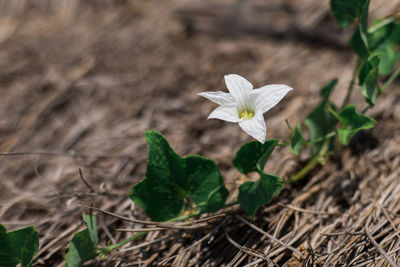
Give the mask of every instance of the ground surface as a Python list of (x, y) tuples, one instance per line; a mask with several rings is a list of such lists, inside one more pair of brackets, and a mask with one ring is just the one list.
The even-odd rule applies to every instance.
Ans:
[[(269, 1), (268, 6), (261, 1), (223, 1), (209, 5), (176, 0), (162, 1), (1, 1), (0, 40), (0, 152), (30, 152), (14, 155), (3, 155), (0, 160), (0, 222), (12, 230), (27, 225), (35, 225), (40, 235), (40, 250), (35, 262), (35, 266), (61, 266), (72, 235), (83, 227), (80, 217), (85, 205), (91, 205), (128, 217), (147, 219), (128, 197), (130, 187), (144, 177), (147, 153), (144, 136), (146, 129), (154, 129), (162, 132), (181, 156), (196, 153), (215, 159), (227, 182), (240, 181), (238, 172), (231, 167), (233, 155), (240, 145), (251, 139), (234, 124), (205, 119), (215, 106), (196, 94), (203, 91), (226, 90), (223, 80), (223, 74), (236, 73), (246, 77), (257, 87), (272, 83), (290, 84), (294, 89), (277, 107), (266, 114), (268, 137), (288, 140), (290, 134), (285, 124), (285, 118), (292, 124), (302, 119), (319, 100), (319, 88), (334, 77), (341, 78), (332, 98), (340, 104), (350, 80), (355, 59), (344, 43), (349, 32), (341, 32), (329, 14), (328, 1)], [(400, 263), (398, 226), (400, 221), (400, 92), (397, 81), (368, 113), (380, 123), (371, 131), (358, 135), (350, 147), (340, 149), (323, 168), (317, 168), (301, 182), (282, 191), (270, 204), (259, 210), (253, 223), (277, 239), (299, 250), (308, 263), (312, 262), (327, 266), (384, 266), (388, 263), (371, 240), (375, 240), (395, 262)], [(271, 259), (279, 266), (300, 266), (294, 252), (244, 223), (246, 217), (240, 209), (234, 207), (195, 230), (166, 230), (153, 232), (105, 258), (92, 261), (92, 266), (146, 266), (160, 263), (176, 266), (242, 266), (246, 264), (272, 265)], [(268, 173), (274, 173), (286, 179), (303, 165), (307, 154), (299, 161), (291, 155), (287, 148), (279, 148), (267, 165)], [(99, 213), (100, 243), (114, 243), (130, 235), (114, 229), (142, 227)], [(397, 1), (372, 1), (374, 17), (386, 16), (399, 8)], [(356, 89), (351, 101), (362, 106), (363, 100)], [(227, 185), (232, 193), (229, 199), (235, 199), (237, 185), (232, 183)], [(79, 177), (79, 167), (90, 186), (85, 185)]]

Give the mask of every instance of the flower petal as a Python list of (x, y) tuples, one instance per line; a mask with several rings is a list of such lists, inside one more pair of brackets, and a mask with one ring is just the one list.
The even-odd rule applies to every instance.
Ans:
[(219, 119), (230, 122), (238, 122), (242, 120), (239, 118), (236, 106), (231, 104), (232, 105), (225, 105), (217, 107), (209, 116), (208, 119)]
[(289, 86), (281, 84), (274, 84), (268, 85), (262, 87), (258, 89), (254, 89), (252, 92), (252, 96), (253, 106), (255, 106), (256, 112), (265, 113), (273, 107), (282, 100), (282, 99), (287, 93), (293, 89)]
[(246, 109), (251, 103), (251, 92), (253, 88), (253, 86), (249, 81), (242, 77), (236, 74), (230, 74), (224, 76), (226, 85), (229, 91), (236, 101), (239, 109)]
[(239, 124), (240, 128), (248, 134), (257, 140), (261, 143), (264, 143), (266, 138), (266, 127), (263, 115), (262, 113), (257, 113), (252, 119), (248, 120), (242, 120)]
[(235, 101), (234, 97), (231, 94), (220, 91), (216, 91), (218, 92), (204, 92), (197, 94), (208, 99), (217, 104), (222, 105), (233, 104)]

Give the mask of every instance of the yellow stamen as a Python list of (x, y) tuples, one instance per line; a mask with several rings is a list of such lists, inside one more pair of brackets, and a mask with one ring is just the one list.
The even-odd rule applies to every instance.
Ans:
[(246, 110), (242, 112), (241, 111), (240, 117), (241, 119), (246, 120), (250, 120), (254, 115), (255, 114)]

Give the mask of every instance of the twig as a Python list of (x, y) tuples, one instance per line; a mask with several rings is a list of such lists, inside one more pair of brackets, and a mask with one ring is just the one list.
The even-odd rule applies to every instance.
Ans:
[(224, 220), (213, 229), (214, 230), (210, 232), (197, 241), (195, 242), (187, 248), (182, 250), (183, 251), (179, 251), (177, 254), (162, 260), (159, 264), (160, 265), (165, 265), (165, 264), (179, 255), (185, 252), (190, 250), (210, 237), (216, 232), (217, 232), (222, 225), (229, 219), (227, 218), (224, 219)]
[(89, 188), (91, 192), (96, 192), (96, 191), (86, 180), (83, 175), (81, 168), (77, 169), (79, 170), (79, 174), (80, 178), (85, 185)]
[[(359, 267), (364, 266), (370, 263), (371, 262), (377, 262), (375, 261), (385, 258), (382, 255), (376, 258), (367, 260), (359, 264), (353, 266), (355, 267)], [(399, 251), (400, 251), (400, 247), (397, 248), (389, 252), (388, 251), (388, 255), (390, 255)]]
[(129, 218), (122, 216), (116, 214), (99, 208), (82, 205), (84, 207), (88, 208), (92, 208), (92, 209), (103, 213), (117, 218), (125, 221), (142, 224), (149, 225), (153, 225), (165, 228), (178, 229), (196, 229), (201, 228), (207, 226), (206, 224), (188, 225), (183, 225), (188, 223), (164, 223), (148, 221), (141, 220)]
[(280, 203), (278, 203), (276, 204), (282, 207), (286, 207), (293, 210), (300, 212), (313, 214), (320, 215), (337, 215), (340, 213), (334, 213), (319, 211), (313, 210), (309, 210), (297, 207), (290, 205), (287, 204), (287, 205)]
[(132, 156), (128, 155), (120, 154), (122, 155), (101, 155), (81, 154), (77, 153), (71, 154), (66, 153), (50, 152), (32, 151), (34, 152), (0, 152), (0, 156), (22, 156), (29, 155), (50, 156), (64, 157), (77, 158), (86, 158), (107, 159), (112, 159), (119, 158), (123, 159), (124, 158), (128, 159), (132, 159)]
[(392, 227), (395, 232), (395, 233), (399, 240), (400, 238), (400, 236), (396, 227), (394, 223), (390, 217), (386, 209), (386, 208), (383, 207), (382, 209), (385, 216), (388, 220), (390, 223)]
[(391, 267), (396, 267), (398, 266), (388, 255), (379, 245), (374, 239), (367, 229), (367, 225), (365, 225), (364, 230), (365, 233), (370, 240), (373, 245), (378, 252), (387, 260)]
[(301, 258), (303, 258), (303, 255), (295, 248), (291, 246), (272, 236), (258, 227), (251, 223), (246, 220), (238, 215), (236, 215), (236, 219), (237, 218), (255, 230), (266, 236), (270, 239), (276, 242), (282, 246), (290, 250), (295, 253)]
[(349, 235), (354, 236), (363, 235), (364, 233), (360, 231), (359, 232), (355, 232), (345, 231), (343, 232), (327, 233), (321, 233), (321, 235), (326, 236), (336, 236)]
[(262, 253), (246, 247), (242, 246), (234, 241), (228, 234), (229, 233), (225, 232), (225, 236), (228, 241), (235, 247), (237, 248), (242, 252), (246, 254), (254, 257), (263, 259), (263, 260), (268, 262), (274, 265), (275, 266), (279, 266), (268, 257), (264, 254)]
[(61, 240), (70, 234), (75, 231), (79, 228), (79, 225), (73, 225), (71, 226), (59, 235), (54, 239), (50, 241), (50, 242), (40, 249), (40, 251), (35, 255), (34, 260), (38, 259), (40, 255), (41, 255), (49, 249), (49, 248), (58, 243), (60, 243), (60, 239)]
[(139, 248), (140, 248), (156, 243), (164, 240), (170, 237), (168, 234), (167, 236), (165, 236), (155, 240), (147, 242), (131, 247), (129, 247), (120, 251), (121, 253), (124, 252), (135, 250)]
[(130, 229), (115, 229), (115, 231), (122, 232), (150, 232), (154, 231), (169, 230), (180, 230), (178, 229), (174, 229), (158, 227), (153, 227), (155, 228), (146, 228)]

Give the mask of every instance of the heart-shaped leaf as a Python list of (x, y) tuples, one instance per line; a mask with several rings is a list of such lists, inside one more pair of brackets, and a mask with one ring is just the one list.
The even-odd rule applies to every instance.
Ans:
[(180, 215), (184, 209), (185, 204), (184, 199), (187, 198), (193, 200), (200, 212), (214, 212), (223, 207), (228, 194), (217, 166), (212, 160), (198, 156), (190, 156), (183, 159), (173, 151), (168, 142), (161, 134), (155, 131), (146, 131), (146, 139), (148, 144), (149, 150), (146, 175), (145, 179), (132, 187), (130, 195), (131, 199), (139, 206), (143, 208), (147, 215), (154, 221), (165, 221), (171, 219)]
[(262, 206), (271, 201), (272, 197), (276, 194), (281, 190), (283, 186), (281, 178), (278, 176), (266, 174), (262, 172), (259, 172), (260, 176), (259, 180), (255, 182), (246, 182), (242, 184), (239, 188), (239, 193), (238, 200), (241, 206), (246, 212), (251, 220), (256, 213), (257, 209)]
[(400, 59), (400, 22), (385, 19), (375, 21), (373, 25), (370, 27), (371, 31), (368, 36), (368, 40), (370, 48), (372, 55), (378, 55), (380, 59), (378, 70), (379, 74), (384, 75), (389, 75), (392, 71), (394, 66)]
[(344, 108), (339, 114), (340, 120), (342, 127), (338, 129), (339, 140), (343, 145), (347, 145), (350, 143), (351, 139), (355, 134), (361, 130), (364, 130), (372, 128), (376, 125), (376, 121), (371, 118), (358, 113), (357, 113), (354, 105), (351, 105)]
[(331, 10), (336, 20), (341, 27), (344, 28), (348, 27), (355, 19), (360, 17), (360, 13), (361, 14), (364, 7), (369, 5), (369, 0), (330, 0)]
[(268, 140), (263, 144), (257, 141), (248, 142), (241, 147), (238, 151), (233, 161), (233, 165), (242, 173), (246, 174), (253, 171), (257, 171), (257, 162), (261, 170), (264, 168), (265, 163), (280, 140), (276, 139), (272, 139)]
[(9, 267), (15, 267), (19, 262), (22, 267), (28, 267), (32, 265), (32, 261), (38, 250), (39, 242), (39, 237), (37, 232), (33, 226), (29, 226), (12, 232), (8, 232), (4, 226), (0, 224), (0, 266)]
[(276, 194), (280, 191), (283, 186), (281, 178), (277, 176), (264, 173), (263, 170), (268, 159), (279, 141), (276, 139), (268, 140), (263, 144), (257, 141), (250, 142), (244, 145), (239, 149), (233, 162), (234, 166), (241, 172), (245, 174), (256, 170), (260, 176), (259, 180), (254, 182), (244, 182), (239, 188), (239, 193), (238, 200), (241, 206), (246, 212), (250, 218), (253, 218), (256, 212), (259, 207), (268, 203), (272, 198)]

